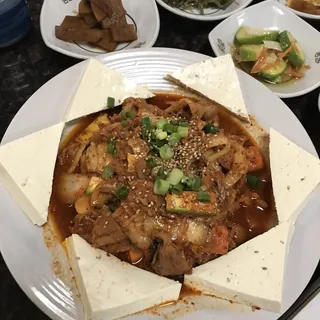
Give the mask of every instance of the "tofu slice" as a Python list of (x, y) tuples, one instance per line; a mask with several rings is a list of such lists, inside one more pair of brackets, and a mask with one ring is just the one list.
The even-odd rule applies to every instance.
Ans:
[(94, 59), (90, 59), (77, 90), (74, 95), (72, 100), (68, 107), (65, 116), (65, 121), (67, 122), (102, 110), (107, 109), (108, 98), (114, 99), (114, 106), (121, 105), (125, 99), (129, 97), (140, 98), (148, 98), (154, 95), (146, 88), (138, 85), (132, 80), (125, 78), (119, 73), (107, 67), (100, 62)]
[(178, 300), (181, 287), (180, 283), (154, 274), (138, 268), (115, 257), (99, 249), (95, 249), (79, 236), (75, 234), (65, 240), (69, 257), (81, 298), (85, 314), (85, 319), (96, 320), (109, 319), (107, 320), (117, 319), (143, 310), (161, 304)]
[(48, 209), (52, 188), (53, 176), (61, 135), (64, 127), (64, 123), (60, 123), (0, 146), (0, 180), (7, 189), (16, 202), (34, 224), (40, 226), (46, 223), (48, 214)]
[(206, 60), (186, 67), (178, 70), (168, 75), (167, 78), (177, 84), (186, 88), (219, 104), (235, 115), (249, 122), (250, 120), (243, 97), (240, 85), (235, 66), (230, 54)]
[(275, 312), (281, 312), (283, 282), (283, 278), (288, 250), (294, 229), (294, 225), (289, 222), (286, 222), (279, 225), (243, 244), (226, 254), (216, 259), (201, 266), (194, 268), (192, 274), (185, 276), (185, 284), (207, 295), (212, 295), (216, 297), (247, 305), (256, 307)]
[(280, 223), (291, 219), (294, 222), (298, 216), (316, 193), (320, 197), (320, 160), (301, 148), (272, 128), (270, 128), (270, 162), (273, 188), (278, 218)]

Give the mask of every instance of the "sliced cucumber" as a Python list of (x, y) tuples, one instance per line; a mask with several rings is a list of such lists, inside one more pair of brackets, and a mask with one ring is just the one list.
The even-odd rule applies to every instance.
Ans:
[(294, 45), (290, 51), (286, 56), (291, 63), (295, 66), (297, 67), (301, 67), (305, 62), (305, 56), (303, 51), (300, 45), (288, 30), (281, 32), (279, 39), (280, 44), (283, 51), (287, 50), (294, 42)]
[(261, 54), (264, 48), (264, 45), (251, 45), (243, 44), (245, 45), (241, 45), (239, 49), (239, 54), (242, 59), (246, 61), (256, 61), (259, 57)]
[(236, 40), (241, 44), (263, 44), (264, 39), (265, 40), (269, 40), (274, 41), (278, 40), (279, 35), (279, 31), (278, 30), (274, 30), (256, 29), (245, 26), (241, 26), (238, 30), (235, 36)]
[(271, 68), (260, 72), (259, 75), (264, 79), (269, 81), (273, 81), (278, 77), (285, 71), (287, 67), (287, 63), (283, 60), (278, 60), (280, 61), (276, 63), (274, 67)]

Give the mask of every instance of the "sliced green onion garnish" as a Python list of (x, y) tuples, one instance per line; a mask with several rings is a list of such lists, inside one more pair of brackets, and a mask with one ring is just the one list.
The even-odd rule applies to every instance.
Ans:
[(157, 179), (154, 184), (154, 194), (161, 195), (165, 195), (168, 191), (170, 187), (170, 183), (168, 181), (161, 179)]
[(172, 185), (176, 185), (181, 181), (184, 176), (184, 174), (181, 169), (175, 168), (169, 173), (169, 175), (167, 179), (170, 183)]
[(187, 127), (189, 126), (189, 122), (186, 120), (172, 120), (170, 123), (176, 126)]
[(116, 210), (120, 205), (120, 201), (119, 199), (115, 199), (110, 203), (108, 203), (108, 205), (109, 209), (112, 213), (116, 211)]
[(143, 117), (141, 120), (142, 125), (147, 129), (151, 129), (152, 125), (151, 127), (151, 122), (149, 117)]
[(104, 178), (105, 178), (107, 179), (112, 177), (113, 175), (113, 169), (109, 167), (105, 167), (103, 173)]
[(116, 189), (115, 193), (118, 199), (123, 200), (127, 198), (129, 193), (129, 190), (127, 186), (122, 186), (117, 189)]
[(122, 121), (121, 123), (122, 127), (127, 127), (128, 126), (128, 122), (126, 121)]
[(184, 185), (181, 183), (179, 183), (175, 185), (170, 187), (169, 191), (172, 193), (176, 194), (180, 194), (182, 193), (184, 189)]
[(156, 132), (156, 138), (160, 140), (163, 140), (167, 138), (167, 132), (162, 131), (161, 129), (157, 129)]
[(153, 159), (155, 158), (150, 158), (146, 160), (147, 165), (151, 168), (157, 167), (155, 166), (157, 165), (155, 160)]
[(107, 100), (107, 109), (114, 108), (115, 104), (115, 99), (112, 97), (108, 97)]
[(115, 140), (113, 138), (109, 138), (109, 143), (107, 145), (107, 152), (110, 154), (114, 154), (116, 153)]
[(207, 124), (203, 129), (205, 133), (210, 134), (208, 133), (213, 134), (214, 134), (220, 131), (221, 130), (217, 127), (211, 124)]
[(163, 127), (163, 131), (166, 131), (168, 133), (172, 133), (177, 131), (177, 126), (175, 126), (169, 123), (166, 123)]
[(198, 191), (197, 195), (197, 199), (202, 202), (210, 202), (210, 196), (208, 192), (200, 190), (201, 191)]
[(194, 191), (199, 191), (199, 190), (201, 186), (202, 181), (200, 177), (183, 177), (180, 181), (186, 185), (186, 189)]
[(160, 157), (165, 160), (169, 160), (170, 159), (174, 156), (174, 152), (170, 146), (166, 144), (167, 145), (162, 146), (159, 150)]
[(135, 114), (132, 110), (124, 109), (126, 110), (122, 110), (120, 114), (120, 116), (121, 116), (123, 120), (133, 119), (135, 118)]
[(173, 133), (169, 136), (168, 141), (168, 143), (172, 146), (179, 144), (181, 136), (180, 138), (180, 135), (176, 132), (174, 133)]
[(157, 178), (162, 179), (166, 179), (166, 175), (165, 171), (163, 167), (160, 167), (157, 172), (156, 177)]
[(163, 127), (167, 122), (168, 124), (168, 120), (166, 119), (160, 119), (160, 120), (156, 122), (156, 127), (159, 129), (163, 129)]
[(184, 138), (188, 136), (188, 127), (178, 126), (177, 133), (182, 138)]
[(249, 187), (250, 188), (255, 190), (259, 188), (261, 184), (261, 179), (259, 177), (252, 175), (247, 175), (247, 184)]

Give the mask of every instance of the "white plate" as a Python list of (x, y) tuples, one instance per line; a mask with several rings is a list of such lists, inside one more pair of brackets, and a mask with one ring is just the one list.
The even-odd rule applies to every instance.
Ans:
[(204, 21), (210, 21), (221, 20), (226, 18), (238, 11), (248, 6), (253, 0), (236, 0), (229, 6), (225, 9), (205, 9), (204, 14), (200, 14), (199, 10), (191, 10), (186, 11), (176, 8), (172, 7), (167, 4), (162, 0), (156, 0), (161, 6), (175, 14), (187, 18), (195, 20)]
[[(107, 52), (99, 48), (82, 43), (68, 42), (60, 40), (55, 37), (55, 26), (61, 24), (66, 15), (77, 15), (78, 7), (80, 0), (44, 0), (40, 17), (40, 26), (42, 38), (47, 46), (56, 51), (69, 56), (81, 59), (87, 59)], [(135, 41), (118, 45), (115, 51), (119, 51), (124, 49), (143, 48), (152, 47), (156, 41), (159, 33), (160, 26), (160, 22), (158, 10), (155, 0), (122, 0), (124, 8), (127, 12), (126, 17), (128, 23), (135, 25), (138, 37)]]
[[(18, 283), (31, 300), (52, 319), (74, 320), (79, 318), (76, 308), (77, 304), (60, 280), (53, 276), (51, 266), (51, 257), (44, 243), (41, 229), (33, 225), (10, 196), (4, 187), (0, 183), (0, 249), (9, 269)], [(25, 104), (20, 110), (11, 123), (3, 139), (4, 143), (52, 124), (59, 122), (62, 118), (68, 102), (85, 68), (87, 62), (81, 62), (56, 76), (37, 91)], [(140, 84), (146, 84), (153, 90), (173, 90), (174, 86), (163, 79), (164, 75), (184, 66), (209, 58), (210, 57), (186, 51), (162, 48), (151, 48), (126, 51), (100, 56), (99, 60)], [(285, 274), (284, 301), (284, 311), (298, 298), (310, 279), (320, 258), (319, 244), (320, 240), (319, 226), (320, 222), (320, 197), (314, 197), (296, 222), (296, 230), (293, 236)], [(250, 113), (256, 115), (257, 120), (267, 129), (271, 126), (308, 151), (316, 156), (316, 151), (309, 137), (299, 121), (285, 104), (275, 95), (260, 83), (240, 70), (238, 73), (243, 90), (245, 101)], [(234, 313), (224, 310), (203, 310), (185, 316), (184, 320), (210, 320), (214, 319), (225, 320), (278, 320), (279, 314), (262, 311), (257, 311), (249, 313)], [(132, 320), (154, 319), (150, 314), (144, 317), (136, 315), (128, 318)], [(208, 297), (209, 306), (217, 305), (212, 297)], [(177, 307), (186, 308), (194, 308), (181, 302)], [(162, 314), (167, 311), (167, 307), (161, 307), (158, 311)], [(236, 304), (225, 303), (231, 308)], [(177, 318), (179, 313), (173, 313)]]
[(241, 25), (246, 25), (255, 28), (278, 29), (281, 31), (286, 30), (290, 31), (301, 45), (306, 57), (306, 63), (311, 66), (311, 70), (307, 70), (304, 78), (284, 85), (280, 85), (264, 84), (281, 98), (289, 98), (299, 96), (308, 93), (320, 86), (320, 34), (317, 30), (297, 16), (286, 7), (274, 1), (269, 0), (250, 7), (239, 12), (228, 18), (215, 27), (209, 35), (209, 40), (214, 53), (218, 56), (230, 53), (230, 45), (233, 43), (235, 34)]
[[(289, 8), (290, 10), (299, 16), (306, 19), (311, 19), (320, 20), (320, 15), (316, 15), (310, 14), (295, 10), (291, 8)], [(274, 0), (286, 6), (287, 4), (287, 0)]]

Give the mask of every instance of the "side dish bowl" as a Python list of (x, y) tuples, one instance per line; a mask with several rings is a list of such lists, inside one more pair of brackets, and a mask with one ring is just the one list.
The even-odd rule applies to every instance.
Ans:
[[(283, 31), (286, 30), (290, 31), (300, 44), (306, 56), (306, 63), (310, 68), (305, 72), (305, 76), (301, 79), (292, 81), (282, 85), (264, 83), (267, 87), (275, 93), (281, 98), (289, 98), (299, 96), (307, 93), (315, 89), (320, 86), (320, 52), (319, 54), (320, 33), (307, 23), (293, 13), (286, 7), (271, 0), (260, 3), (249, 8), (243, 10), (226, 19), (214, 28), (209, 35), (209, 40), (215, 55), (220, 56), (231, 52), (231, 47), (234, 42), (234, 38), (237, 31), (241, 26), (247, 26), (253, 28), (267, 29)], [(305, 34), (307, 34), (315, 41), (309, 41)]]

